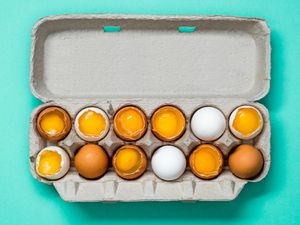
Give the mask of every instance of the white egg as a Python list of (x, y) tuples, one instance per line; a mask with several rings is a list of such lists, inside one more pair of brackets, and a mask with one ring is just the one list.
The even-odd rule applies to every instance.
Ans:
[[(107, 114), (102, 110), (96, 107), (89, 107), (85, 108), (78, 113), (75, 119), (75, 130), (79, 137), (86, 141), (98, 141), (105, 137), (109, 130), (109, 120)], [(79, 119), (86, 111), (91, 111), (96, 113), (102, 115), (105, 121), (105, 129), (98, 135), (97, 136), (84, 134), (80, 129), (79, 123)]]
[[(49, 180), (55, 180), (59, 179), (65, 175), (69, 170), (70, 166), (70, 158), (68, 154), (65, 150), (60, 147), (56, 146), (48, 146), (41, 150), (36, 157), (35, 168), (38, 175), (45, 178)], [(61, 158), (59, 171), (53, 174), (43, 174), (40, 170), (39, 166), (41, 165), (41, 167), (47, 168), (47, 170), (51, 169), (51, 162), (53, 162), (54, 161), (53, 156), (48, 156), (44, 154), (48, 152), (55, 152), (59, 154)], [(44, 165), (41, 164), (44, 163)]]
[(186, 160), (185, 156), (182, 151), (178, 148), (174, 146), (168, 145), (161, 147), (155, 151), (154, 155), (152, 157), (151, 163), (153, 171), (158, 177), (164, 180), (169, 181), (178, 179), (184, 172), (186, 168)]
[(226, 126), (226, 119), (222, 112), (219, 110), (213, 107), (204, 107), (197, 110), (192, 117), (191, 122), (191, 129), (195, 136), (202, 140), (207, 141), (212, 141), (217, 139), (224, 133)]
[[(246, 105), (236, 108), (233, 112), (232, 112), (229, 118), (229, 127), (231, 132), (238, 138), (245, 140), (249, 140), (255, 137), (262, 131), (263, 125), (263, 118), (259, 110), (252, 106)], [(237, 112), (241, 109), (248, 109), (246, 108), (253, 109), (254, 109), (258, 116), (260, 121), (259, 120), (259, 124), (255, 130), (249, 134), (245, 135), (240, 132), (233, 127), (233, 124), (236, 117)], [(243, 115), (244, 121), (247, 120), (247, 115)], [(251, 119), (250, 117), (249, 119)]]

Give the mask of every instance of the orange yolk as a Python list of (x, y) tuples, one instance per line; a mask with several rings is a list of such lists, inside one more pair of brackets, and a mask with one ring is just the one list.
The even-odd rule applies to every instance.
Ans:
[(218, 175), (219, 171), (223, 164), (223, 158), (222, 154), (215, 146), (207, 144), (204, 144), (197, 148), (192, 154), (192, 166), (196, 171), (196, 173), (205, 178), (205, 177), (210, 178), (210, 176), (213, 176)]
[(101, 135), (104, 131), (106, 127), (106, 122), (105, 118), (101, 114), (91, 110), (88, 110), (82, 114), (79, 118), (78, 120), (79, 128), (80, 132), (87, 136), (93, 136), (97, 137)]
[(40, 126), (44, 132), (52, 136), (54, 136), (62, 132), (64, 132), (63, 131), (65, 127), (64, 115), (60, 112), (56, 110), (51, 112), (50, 112), (43, 115), (40, 122)]
[(121, 150), (120, 150), (117, 155), (116, 158), (116, 166), (120, 171), (128, 173), (133, 172), (137, 171), (136, 170), (140, 165), (141, 161), (141, 157), (140, 153), (136, 150), (132, 148), (125, 148)]
[(43, 152), (42, 152), (39, 159), (38, 168), (37, 168), (39, 173), (44, 176), (49, 175), (53, 175), (57, 173), (61, 170), (61, 164), (62, 158), (60, 154), (55, 151), (47, 150)]
[(123, 138), (131, 140), (135, 140), (141, 137), (144, 133), (146, 129), (146, 119), (144, 114), (138, 108), (132, 107), (125, 107), (120, 110), (116, 115), (114, 119), (114, 124), (116, 132)]
[(170, 106), (166, 106), (157, 110), (154, 114), (152, 118), (152, 128), (153, 130), (160, 138), (168, 140), (173, 140), (177, 138), (181, 135), (185, 128), (185, 118), (181, 111), (178, 109), (174, 107)]
[(256, 109), (250, 108), (242, 108), (238, 109), (233, 122), (232, 127), (238, 132), (244, 136), (248, 136), (250, 135), (258, 129), (260, 128), (261, 124), (261, 119)]

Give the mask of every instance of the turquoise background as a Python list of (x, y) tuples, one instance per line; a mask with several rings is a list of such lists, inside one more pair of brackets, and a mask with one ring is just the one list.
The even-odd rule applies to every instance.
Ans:
[[(280, 1), (270, 0), (263, 1), (223, 0), (218, 1), (208, 0), (197, 1), (193, 0), (154, 0), (150, 1), (142, 0), (99, 1), (85, 0), (62, 0), (58, 1), (30, 0), (23, 1), (9, 0), (0, 0), (0, 107), (1, 134), (0, 161), (0, 224), (28, 224), (32, 225), (61, 224), (114, 224), (120, 222), (130, 224), (146, 224), (154, 222), (174, 225), (182, 223), (191, 224), (300, 224), (300, 162), (299, 134), (300, 126), (299, 114), (300, 110), (299, 98), (300, 92), (300, 40), (300, 1), (285, 0)], [(29, 73), (30, 35), (32, 26), (39, 18), (49, 15), (67, 13), (118, 13), (141, 14), (218, 14), (265, 18), (268, 22), (272, 32), (271, 38), (272, 46), (272, 71), (271, 92), (262, 101), (270, 111), (272, 127), (272, 164), (268, 177), (261, 182), (247, 185), (238, 198), (231, 202), (209, 202), (187, 203), (176, 202), (166, 203), (118, 203), (112, 204), (104, 203), (68, 203), (61, 200), (53, 187), (40, 183), (33, 179), (29, 171), (28, 154), (28, 129), (30, 112), (41, 102), (32, 96), (29, 87)]]

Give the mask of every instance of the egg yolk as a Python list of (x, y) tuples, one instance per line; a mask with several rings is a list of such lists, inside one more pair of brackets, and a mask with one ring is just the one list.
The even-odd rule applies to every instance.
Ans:
[(80, 132), (87, 136), (93, 136), (97, 137), (101, 135), (104, 131), (106, 127), (106, 121), (103, 115), (101, 115), (101, 114), (91, 110), (87, 110), (80, 116), (78, 120), (79, 128)]
[(122, 109), (115, 115), (114, 122), (116, 132), (123, 138), (131, 140), (135, 140), (141, 137), (144, 133), (146, 129), (146, 119), (144, 114), (138, 109), (134, 107), (126, 107)]
[(152, 126), (153, 132), (157, 134), (160, 138), (168, 140), (173, 140), (177, 138), (181, 135), (185, 128), (185, 118), (180, 110), (174, 107), (169, 106), (165, 106), (157, 110), (154, 114), (152, 118)]
[(62, 158), (60, 154), (55, 151), (47, 150), (43, 152), (40, 155), (38, 166), (38, 171), (41, 175), (45, 176), (49, 175), (53, 175), (57, 173), (61, 170), (61, 164)]
[(116, 160), (116, 166), (120, 171), (128, 173), (132, 172), (136, 172), (134, 171), (137, 170), (141, 163), (141, 157), (140, 153), (136, 150), (131, 148), (123, 148), (117, 153)]
[(56, 110), (54, 110), (42, 116), (40, 123), (40, 127), (41, 127), (43, 131), (52, 136), (56, 135), (64, 131), (65, 125), (64, 117), (63, 113), (60, 112)]
[(261, 124), (261, 119), (256, 109), (250, 108), (241, 108), (237, 110), (232, 126), (236, 131), (240, 133), (244, 136), (248, 136), (250, 135), (258, 129), (260, 128)]
[(193, 167), (195, 171), (200, 177), (207, 178), (218, 175), (223, 164), (223, 157), (219, 150), (214, 146), (208, 144), (204, 144), (196, 149), (192, 154), (191, 156), (192, 158), (191, 163), (192, 163), (191, 167)]

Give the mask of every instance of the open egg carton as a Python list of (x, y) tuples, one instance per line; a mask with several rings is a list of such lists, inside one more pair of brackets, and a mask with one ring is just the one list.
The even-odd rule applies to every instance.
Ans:
[[(32, 111), (30, 125), (30, 145), (29, 152), (31, 172), (35, 178), (42, 182), (53, 184), (62, 198), (67, 201), (201, 201), (232, 200), (238, 195), (247, 182), (258, 182), (267, 175), (270, 164), (270, 123), (268, 111), (264, 106), (256, 102), (268, 93), (270, 82), (270, 31), (265, 21), (260, 19), (216, 16), (160, 16), (128, 15), (62, 15), (43, 18), (33, 28), (32, 39), (30, 80), (32, 93), (45, 103)], [(110, 129), (106, 137), (98, 142), (106, 151), (111, 159), (115, 150), (122, 145), (130, 143), (140, 146), (144, 149), (149, 162), (153, 153), (158, 147), (169, 144), (179, 147), (187, 157), (196, 146), (204, 142), (195, 137), (190, 128), (190, 120), (193, 113), (202, 106), (214, 106), (223, 112), (228, 122), (229, 115), (237, 107), (245, 104), (254, 106), (260, 110), (264, 120), (263, 130), (256, 138), (246, 141), (234, 137), (227, 127), (223, 135), (215, 141), (209, 142), (219, 147), (224, 156), (225, 166), (221, 174), (213, 180), (203, 180), (195, 176), (188, 167), (180, 178), (174, 181), (164, 181), (155, 176), (149, 163), (146, 171), (139, 179), (128, 181), (118, 177), (111, 167), (102, 178), (94, 180), (87, 180), (79, 176), (73, 165), (74, 153), (83, 145), (87, 143), (78, 137), (73, 126), (67, 137), (59, 142), (48, 142), (40, 136), (36, 128), (36, 119), (39, 112), (46, 107), (55, 105), (64, 108), (70, 115), (73, 121), (79, 111), (88, 106), (97, 106), (106, 112), (110, 120)], [(182, 137), (172, 142), (162, 142), (151, 133), (150, 118), (155, 109), (163, 105), (174, 105), (181, 109), (186, 117), (186, 130)], [(254, 180), (243, 180), (233, 175), (227, 166), (226, 160), (229, 153), (233, 148), (242, 143), (249, 143), (260, 149), (265, 160), (263, 170)], [(148, 128), (146, 133), (140, 140), (133, 142), (122, 141), (113, 131), (112, 119), (115, 112), (124, 105), (134, 105), (140, 107), (148, 117)], [(71, 156), (71, 167), (67, 175), (58, 180), (52, 181), (46, 180), (38, 176), (35, 170), (35, 159), (39, 150), (52, 145), (62, 146)]]

